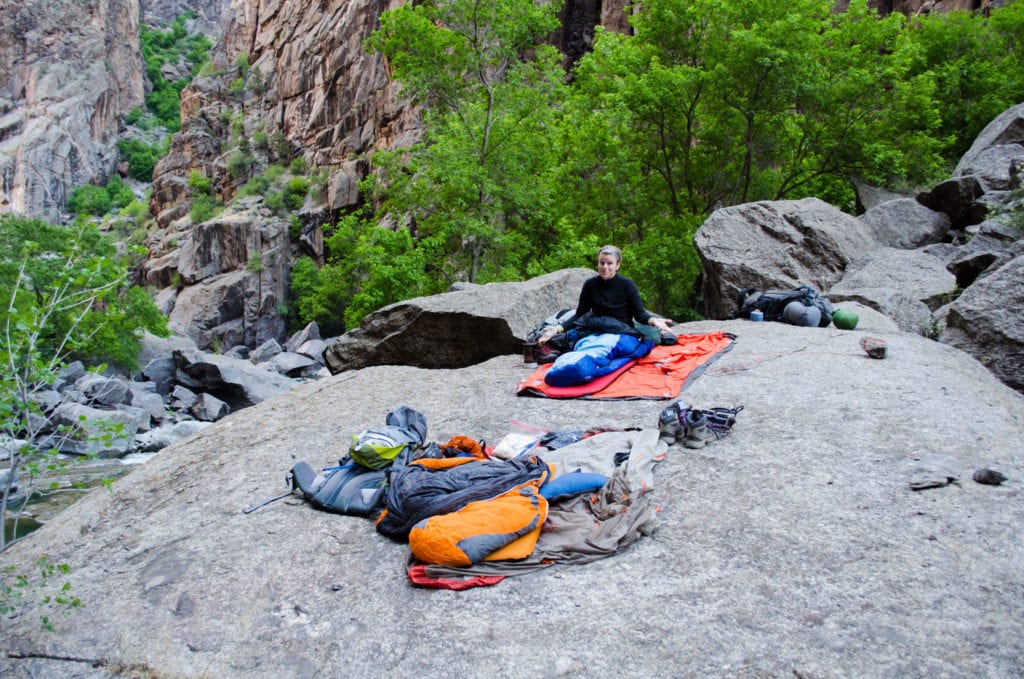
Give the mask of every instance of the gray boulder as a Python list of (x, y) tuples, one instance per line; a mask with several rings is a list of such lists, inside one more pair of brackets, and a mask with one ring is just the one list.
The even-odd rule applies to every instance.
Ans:
[(227, 403), (235, 410), (256, 404), (293, 387), (295, 383), (286, 377), (254, 366), (247, 360), (234, 359), (192, 350), (174, 351), (174, 358), (177, 369), (177, 381), (182, 385), (198, 391), (211, 393)]
[(930, 190), (919, 194), (916, 199), (923, 205), (934, 211), (946, 214), (949, 218), (952, 228), (961, 230), (970, 225), (981, 223), (986, 215), (987, 209), (980, 201), (985, 191), (979, 180), (973, 176), (961, 176), (942, 182)]
[[(46, 446), (52, 445), (62, 452), (71, 454), (86, 455), (94, 454), (101, 458), (119, 458), (133, 449), (136, 435), (142, 418), (146, 416), (141, 409), (108, 410), (95, 408), (82, 404), (65, 402), (55, 410), (51, 418), (53, 424), (66, 430), (51, 436), (42, 444)], [(113, 429), (118, 426), (122, 427), (120, 431)]]
[(827, 292), (827, 297), (834, 303), (847, 300), (856, 301), (876, 309), (894, 320), (901, 330), (922, 334), (930, 328), (932, 311), (950, 299), (956, 288), (956, 280), (942, 261), (919, 250), (903, 250), (892, 248), (881, 248), (849, 264), (842, 279)]
[(814, 197), (802, 200), (751, 203), (716, 210), (696, 232), (694, 243), (704, 267), (702, 294), (706, 317), (725, 318), (736, 309), (736, 294), (744, 288), (771, 289), (789, 289), (805, 283), (821, 293), (842, 278), (846, 265), (879, 246), (870, 226)]
[[(649, 501), (661, 510), (655, 531), (617, 556), (584, 565), (560, 566), (459, 593), (415, 588), (406, 577), (410, 549), (376, 533), (372, 520), (318, 511), (296, 495), (245, 515), (242, 509), (287, 490), (281, 479), (299, 457), (314, 465), (333, 464), (350, 435), (379, 424), (398, 404), (413, 407), (426, 416), (429, 442), (464, 435), (496, 443), (515, 429), (510, 420), (547, 429), (653, 427), (666, 401), (591, 401), (516, 397), (515, 384), (531, 370), (512, 354), (453, 371), (377, 366), (302, 385), (166, 449), (107, 489), (98, 489), (4, 554), (5, 563), (27, 571), (41, 554), (69, 566), (70, 591), (86, 605), (67, 616), (51, 616), (56, 634), (41, 628), (36, 610), (5, 621), (2, 666), (14, 677), (106, 676), (114, 666), (153, 676), (270, 677), (369, 676), (669, 676), (732, 677), (1017, 676), (1024, 648), (1021, 555), (1024, 545), (1024, 461), (1019, 453), (1024, 396), (1006, 387), (966, 353), (916, 335), (868, 330), (888, 344), (888, 359), (870, 360), (858, 346), (866, 332), (737, 321), (682, 324), (680, 332), (730, 331), (739, 337), (734, 347), (687, 387), (680, 399), (698, 407), (745, 405), (731, 434), (696, 451), (675, 445), (657, 466)], [(914, 491), (922, 466), (953, 477), (956, 483)], [(971, 481), (968, 471), (993, 468), (1011, 479), (997, 487)], [(82, 658), (101, 659), (104, 667), (84, 665)]]
[(1019, 187), (1019, 177), (1024, 161), (1024, 102), (1008, 109), (991, 121), (976, 138), (970, 148), (961, 159), (954, 171), (954, 177), (976, 176), (988, 190), (1005, 190)]
[(267, 362), (259, 366), (283, 375), (294, 377), (299, 373), (312, 366), (319, 366), (318, 362), (309, 357), (289, 351), (284, 351), (274, 356)]
[(947, 215), (931, 210), (912, 198), (899, 198), (881, 204), (872, 208), (858, 218), (871, 229), (875, 241), (882, 246), (910, 249), (942, 241), (950, 227), (950, 221)]
[(192, 390), (180, 384), (175, 386), (170, 395), (170, 401), (171, 405), (175, 410), (184, 411), (189, 411), (198, 399), (198, 394)]
[(1007, 205), (1013, 198), (1010, 192), (1021, 186), (1021, 177), (1024, 172), (1024, 104), (1020, 104), (999, 115), (986, 126), (959, 162), (951, 179), (918, 196), (918, 200), (929, 208), (949, 215), (953, 228), (962, 229), (969, 225), (979, 223), (985, 219), (990, 208)]
[(205, 422), (214, 422), (221, 419), (231, 412), (230, 405), (208, 393), (204, 393), (199, 395), (189, 410), (190, 412), (197, 420)]
[(290, 337), (286, 342), (283, 348), (287, 351), (295, 352), (302, 345), (311, 340), (322, 340), (318, 324), (313, 320), (301, 330)]
[(282, 352), (282, 348), (278, 342), (274, 339), (270, 339), (265, 342), (250, 352), (249, 359), (252, 363), (257, 364), (265, 362)]
[[(148, 414), (151, 421), (155, 422), (159, 422), (163, 420), (166, 414), (166, 405), (162, 396), (153, 390), (151, 391), (153, 383), (147, 382), (143, 383), (135, 382), (130, 383), (131, 393), (130, 405), (140, 408)], [(146, 388), (148, 385), (150, 389)]]
[(996, 375), (1013, 388), (1024, 392), (1024, 278), (1024, 255), (1015, 258), (992, 273), (977, 281), (963, 292), (960, 297), (940, 314), (944, 326), (940, 335), (940, 341), (957, 347), (977, 357)]
[(475, 364), (495, 356), (522, 352), (522, 341), (538, 323), (560, 309), (575, 308), (583, 281), (594, 275), (593, 271), (580, 268), (559, 271), (519, 283), (494, 283), (483, 285), (468, 285), (461, 289), (436, 296), (417, 298), (387, 306), (367, 316), (359, 328), (343, 335), (324, 352), (325, 363), (333, 374), (373, 365), (409, 365), (428, 368), (453, 368)]
[(75, 382), (75, 388), (81, 395), (84, 403), (104, 407), (113, 407), (119, 404), (127, 404), (130, 400), (130, 392), (127, 380), (108, 377), (92, 373), (88, 373)]
[(322, 365), (324, 364), (324, 353), (328, 346), (326, 341), (319, 339), (310, 339), (299, 346), (295, 351), (299, 354), (309, 357)]
[(167, 359), (171, 358), (175, 350), (184, 349), (198, 349), (194, 340), (187, 336), (173, 334), (166, 338), (157, 336), (145, 330), (140, 341), (140, 349), (138, 357), (138, 365), (144, 368), (154, 361), (160, 359)]
[(166, 396), (170, 394), (174, 386), (174, 382), (176, 377), (176, 366), (172, 355), (151, 360), (142, 370), (143, 377), (150, 381), (155, 385), (156, 393)]
[(947, 266), (956, 278), (958, 287), (966, 288), (992, 268), (1024, 234), (1017, 230), (993, 219), (989, 219), (971, 228), (972, 236), (966, 243), (958, 246), (947, 244), (940, 244), (945, 247), (926, 248), (925, 251), (947, 261)]

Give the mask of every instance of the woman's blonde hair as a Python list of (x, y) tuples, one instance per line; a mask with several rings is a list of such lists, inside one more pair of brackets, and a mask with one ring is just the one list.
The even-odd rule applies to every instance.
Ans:
[(605, 245), (600, 248), (597, 256), (599, 259), (601, 255), (610, 254), (616, 256), (617, 263), (621, 264), (622, 260), (622, 254), (621, 250), (617, 247), (613, 245)]

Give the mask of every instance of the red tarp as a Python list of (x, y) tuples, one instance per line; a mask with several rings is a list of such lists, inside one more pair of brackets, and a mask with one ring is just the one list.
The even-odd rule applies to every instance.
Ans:
[(646, 356), (628, 364), (619, 370), (588, 383), (569, 387), (555, 387), (544, 383), (544, 376), (552, 364), (543, 364), (517, 385), (516, 394), (557, 398), (621, 399), (675, 399), (689, 381), (696, 378), (706, 366), (732, 347), (735, 336), (722, 330), (703, 334), (679, 335), (676, 345), (658, 345)]

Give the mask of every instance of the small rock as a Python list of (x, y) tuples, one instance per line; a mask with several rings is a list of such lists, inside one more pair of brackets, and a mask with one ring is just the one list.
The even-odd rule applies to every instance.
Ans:
[(1006, 476), (1000, 472), (987, 468), (983, 468), (974, 472), (973, 479), (976, 483), (987, 485), (999, 485), (1008, 479)]

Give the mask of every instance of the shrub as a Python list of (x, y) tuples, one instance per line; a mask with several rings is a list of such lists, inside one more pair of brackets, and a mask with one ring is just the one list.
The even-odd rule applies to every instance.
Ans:
[(270, 181), (265, 174), (257, 175), (249, 179), (243, 187), (237, 192), (237, 197), (241, 197), (257, 195), (261, 196), (265, 195), (271, 185)]
[(119, 176), (115, 175), (108, 181), (105, 189), (111, 200), (113, 207), (123, 207), (134, 201), (135, 197), (131, 189), (123, 182)]
[(212, 183), (211, 179), (207, 177), (197, 170), (191, 170), (186, 183), (193, 189), (193, 194), (199, 194), (210, 195), (212, 191)]
[(137, 139), (123, 139), (118, 142), (118, 148), (122, 159), (129, 163), (129, 176), (140, 181), (150, 182), (157, 162), (165, 153), (164, 149), (157, 145), (149, 145)]
[(253, 164), (253, 157), (241, 151), (238, 151), (229, 156), (226, 162), (227, 169), (232, 178), (236, 179), (240, 179), (247, 176), (250, 172)]
[(68, 208), (74, 214), (82, 214), (100, 216), (107, 214), (111, 210), (113, 203), (109, 194), (104, 188), (93, 185), (85, 185), (75, 188), (70, 195), (68, 201)]
[(190, 211), (190, 217), (193, 223), (198, 224), (206, 221), (216, 215), (222, 206), (216, 199), (209, 195), (205, 194), (194, 195)]

